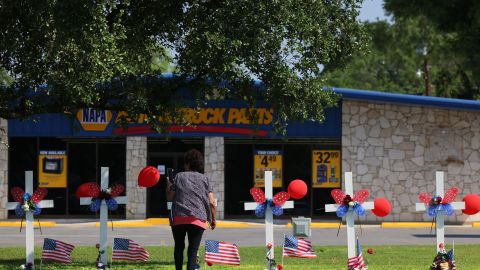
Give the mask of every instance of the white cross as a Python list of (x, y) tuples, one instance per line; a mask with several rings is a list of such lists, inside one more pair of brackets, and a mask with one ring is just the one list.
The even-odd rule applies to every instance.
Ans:
[[(30, 210), (25, 212), (26, 226), (26, 263), (32, 263), (32, 269), (34, 269), (34, 230), (33, 226), (34, 218), (33, 214)], [(33, 171), (25, 171), (25, 193), (28, 193), (29, 195), (33, 195)], [(39, 207), (44, 208), (53, 208), (54, 204), (53, 200), (43, 200), (38, 203)], [(8, 202), (6, 206), (7, 210), (14, 210), (19, 203), (17, 202)]]
[[(440, 205), (436, 218), (436, 233), (437, 247), (437, 251), (441, 250), (439, 247), (440, 243), (444, 243), (444, 225), (445, 213)], [(444, 196), (444, 178), (445, 174), (441, 171), (436, 171), (436, 194), (434, 194), (443, 198)], [(454, 210), (461, 210), (465, 209), (465, 202), (451, 202), (450, 204)], [(427, 211), (427, 206), (423, 203), (416, 203), (416, 211)]]
[[(351, 206), (346, 214), (347, 230), (348, 257), (349, 258), (356, 257), (356, 251), (355, 238), (356, 240), (354, 222), (355, 214)], [(345, 193), (349, 195), (353, 198), (354, 196), (353, 189), (352, 172), (345, 172)], [(336, 212), (340, 205), (334, 204), (328, 204), (324, 206), (326, 212)], [(374, 202), (365, 202), (361, 204), (365, 210), (370, 210), (374, 208)]]
[[(99, 251), (105, 251), (101, 254), (99, 263), (100, 262), (106, 265), (107, 263), (107, 259), (106, 252), (107, 246), (108, 212), (108, 208), (105, 200), (102, 200), (100, 211), (100, 246)], [(101, 190), (107, 190), (109, 187), (109, 167), (101, 167)], [(81, 205), (90, 205), (92, 201), (92, 197), (83, 197), (79, 199)], [(118, 204), (127, 204), (127, 197), (125, 196), (114, 197)]]
[[(273, 218), (272, 209), (267, 206), (265, 214), (265, 224), (266, 246), (271, 243), (271, 250), (267, 250), (267, 255), (269, 259), (274, 259), (274, 243)], [(272, 180), (272, 171), (265, 171), (265, 190), (266, 200), (273, 199)], [(255, 210), (259, 204), (255, 202), (245, 202), (244, 205), (245, 210)], [(286, 201), (282, 207), (284, 209), (289, 209), (294, 208), (294, 201)], [(269, 260), (266, 265), (268, 270), (272, 269)]]

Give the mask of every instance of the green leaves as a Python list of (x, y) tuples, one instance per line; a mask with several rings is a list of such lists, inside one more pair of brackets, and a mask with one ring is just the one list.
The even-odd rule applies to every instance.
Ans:
[[(335, 105), (336, 97), (328, 91), (323, 91), (322, 68), (333, 69), (344, 66), (355, 52), (362, 49), (365, 43), (363, 27), (356, 19), (360, 0), (255, 1), (247, 0), (202, 1), (198, 0), (184, 1), (145, 0), (132, 1), (110, 0), (91, 1), (17, 0), (0, 0), (0, 24), (3, 28), (0, 34), (0, 63), (16, 80), (13, 86), (17, 91), (0, 91), (4, 98), (24, 98), (25, 102), (13, 106), (0, 103), (0, 117), (9, 118), (45, 112), (58, 112), (73, 111), (81, 107), (94, 107), (127, 111), (132, 115), (146, 113), (152, 118), (170, 111), (183, 101), (177, 95), (179, 87), (186, 86), (199, 105), (207, 99), (227, 97), (247, 101), (252, 107), (257, 99), (267, 100), (278, 114), (277, 126), (282, 127), (289, 120), (323, 120), (323, 109)], [(176, 78), (173, 83), (144, 84), (142, 80), (151, 80), (151, 76), (170, 68), (168, 52), (171, 52)], [(48, 85), (48, 100), (40, 96), (26, 96), (27, 88), (36, 89), (42, 85)], [(253, 86), (257, 79), (264, 83), (266, 90), (261, 92)], [(236, 90), (232, 92), (223, 86), (225, 82)], [(110, 87), (97, 87), (109, 83)], [(26, 111), (27, 100), (31, 100)]]

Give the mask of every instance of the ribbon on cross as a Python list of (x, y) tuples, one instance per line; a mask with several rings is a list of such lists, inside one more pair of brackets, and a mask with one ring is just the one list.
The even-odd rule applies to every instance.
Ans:
[(336, 215), (339, 217), (344, 217), (347, 213), (351, 207), (357, 216), (364, 216), (366, 213), (366, 211), (362, 205), (369, 196), (369, 191), (365, 189), (359, 191), (355, 194), (353, 199), (350, 194), (345, 194), (345, 192), (339, 189), (335, 189), (330, 192), (335, 201), (340, 207), (336, 210)]
[(445, 194), (444, 198), (438, 195), (432, 196), (426, 192), (419, 194), (419, 200), (423, 202), (428, 208), (427, 212), (430, 217), (436, 217), (439, 210), (443, 210), (447, 216), (452, 216), (455, 211), (450, 203), (454, 201), (458, 193), (458, 188), (452, 186)]
[(255, 201), (258, 205), (255, 210), (256, 217), (264, 217), (267, 207), (271, 207), (273, 215), (279, 216), (283, 214), (283, 206), (285, 202), (289, 200), (290, 196), (287, 192), (279, 192), (274, 195), (272, 199), (267, 199), (263, 190), (257, 187), (255, 187), (250, 189), (250, 193)]
[(118, 209), (118, 202), (114, 199), (117, 197), (125, 190), (124, 186), (120, 184), (115, 184), (106, 190), (102, 190), (97, 183), (92, 182), (84, 184), (88, 187), (87, 196), (92, 198), (89, 208), (91, 212), (95, 212), (99, 211), (102, 201), (105, 200), (109, 210), (114, 211)]
[(38, 188), (31, 196), (29, 193), (25, 193), (23, 189), (19, 187), (12, 187), (11, 192), (12, 196), (15, 202), (19, 202), (15, 209), (15, 213), (17, 217), (24, 218), (27, 211), (31, 212), (35, 215), (39, 215), (41, 212), (41, 208), (39, 202), (48, 194), (48, 190), (44, 188)]

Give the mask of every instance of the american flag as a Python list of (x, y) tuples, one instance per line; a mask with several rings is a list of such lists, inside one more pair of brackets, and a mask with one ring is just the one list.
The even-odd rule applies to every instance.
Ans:
[(454, 256), (454, 251), (453, 249), (451, 250), (447, 253), (447, 255), (450, 260), (450, 264), (451, 270), (456, 270), (456, 264)]
[(238, 265), (240, 265), (240, 257), (237, 246), (234, 244), (223, 242), (212, 240), (206, 240), (205, 247), (206, 251), (205, 252), (205, 261), (208, 263), (215, 264)]
[(138, 261), (142, 261), (146, 262), (149, 258), (149, 253), (143, 248), (133, 241), (129, 239), (118, 238), (114, 238), (114, 243), (112, 255), (112, 260), (117, 260)]
[(312, 248), (311, 242), (308, 240), (301, 238), (297, 238), (293, 236), (291, 236), (285, 235), (284, 239), (283, 254), (284, 257), (290, 257), (311, 258), (315, 258), (317, 257)]
[(366, 266), (364, 261), (362, 252), (362, 248), (360, 244), (358, 238), (357, 241), (358, 256), (354, 257), (348, 259), (348, 269), (351, 270), (360, 270), (365, 269), (365, 265)]
[(73, 245), (69, 244), (56, 240), (48, 238), (44, 238), (44, 242), (42, 254), (42, 260), (52, 260), (63, 263), (68, 264), (72, 263), (71, 258), (71, 252), (73, 251), (74, 247)]

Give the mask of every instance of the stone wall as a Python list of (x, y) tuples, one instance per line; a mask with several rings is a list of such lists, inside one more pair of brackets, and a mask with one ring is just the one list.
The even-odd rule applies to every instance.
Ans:
[(9, 211), (5, 210), (8, 199), (8, 121), (0, 118), (0, 219), (6, 219)]
[(146, 218), (147, 190), (146, 188), (139, 188), (137, 184), (138, 174), (147, 164), (147, 137), (138, 137), (130, 136), (126, 138), (126, 173), (127, 177), (126, 182), (127, 189), (126, 194), (128, 198), (128, 202), (126, 208), (126, 219), (142, 219)]
[[(457, 201), (470, 193), (480, 193), (480, 113), (473, 111), (452, 110), (439, 108), (403, 105), (384, 103), (380, 104), (345, 100), (343, 105), (342, 127), (343, 131), (342, 142), (342, 172), (353, 171), (355, 190), (366, 188), (372, 192), (371, 198), (386, 197), (392, 202), (392, 214), (383, 220), (398, 221), (431, 221), (425, 214), (414, 212), (419, 192), (435, 192), (435, 171), (442, 171), (446, 173), (445, 189), (456, 185), (460, 190)], [(457, 216), (446, 218), (451, 222), (460, 222), (480, 220), (480, 215), (466, 216), (457, 211)], [(377, 218), (372, 214), (365, 219), (373, 221)]]
[(215, 196), (217, 200), (217, 219), (223, 219), (224, 217), (225, 182), (224, 171), (224, 164), (225, 160), (224, 151), (224, 137), (205, 137), (204, 142), (205, 168), (205, 173), (209, 178), (213, 186)]

